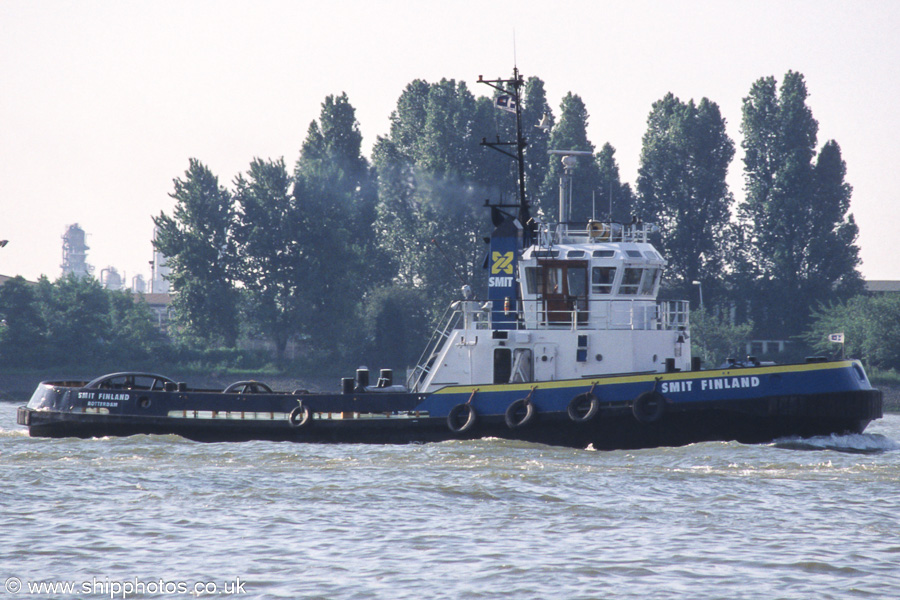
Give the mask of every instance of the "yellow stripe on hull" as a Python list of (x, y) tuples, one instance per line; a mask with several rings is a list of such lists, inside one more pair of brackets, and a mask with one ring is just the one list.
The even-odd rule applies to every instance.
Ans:
[(542, 389), (555, 389), (578, 388), (593, 384), (598, 386), (660, 381), (696, 380), (755, 375), (766, 375), (780, 373), (797, 373), (837, 369), (851, 368), (857, 361), (844, 360), (832, 362), (733, 368), (714, 370), (638, 374), (632, 375), (605, 375), (576, 379), (508, 384), (488, 384), (480, 385), (448, 386), (435, 391), (434, 395), (470, 393), (476, 390), (482, 392), (501, 391), (528, 391), (535, 387)]

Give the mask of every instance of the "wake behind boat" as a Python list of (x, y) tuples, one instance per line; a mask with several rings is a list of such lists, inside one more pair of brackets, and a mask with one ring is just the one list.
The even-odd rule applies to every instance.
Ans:
[(827, 361), (815, 359), (803, 364), (762, 365), (753, 359), (724, 368), (703, 371), (691, 352), (688, 302), (657, 300), (666, 261), (649, 241), (654, 226), (635, 220), (628, 224), (609, 221), (569, 222), (572, 168), (579, 152), (564, 152), (558, 224), (539, 224), (532, 218), (524, 192), (523, 153), (518, 94), (523, 81), (517, 71), (511, 80), (481, 81), (515, 97), (518, 142), (485, 146), (516, 145), (519, 168), (519, 197), (516, 206), (491, 206), (492, 230), (488, 258), (488, 302), (477, 301), (467, 285), (404, 384), (394, 384), (392, 372), (383, 369), (373, 386), (366, 368), (342, 382), (341, 393), (275, 392), (261, 382), (240, 381), (222, 390), (195, 389), (157, 374), (126, 372), (106, 375), (89, 382), (41, 382), (27, 406), (19, 407), (18, 420), (34, 436), (110, 436), (140, 434), (175, 434), (201, 441), (278, 440), (304, 442), (405, 443), (495, 437), (582, 448), (617, 449), (678, 445), (713, 440), (759, 443), (783, 437), (859, 433), (882, 414), (882, 392), (873, 389), (859, 361)]

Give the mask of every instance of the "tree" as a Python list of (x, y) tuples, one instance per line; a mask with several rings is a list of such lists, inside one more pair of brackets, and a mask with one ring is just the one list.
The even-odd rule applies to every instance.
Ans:
[[(816, 351), (826, 356), (836, 356), (843, 352), (844, 356), (862, 359), (868, 366), (883, 369), (900, 369), (900, 294), (884, 294), (868, 296), (862, 294), (853, 297), (846, 301), (821, 304), (812, 311), (810, 326), (803, 335), (803, 339)], [(828, 339), (829, 334), (844, 333), (844, 344), (838, 345)]]
[(696, 348), (696, 356), (700, 356), (705, 364), (715, 367), (723, 363), (727, 358), (740, 356), (742, 347), (748, 339), (753, 328), (752, 322), (736, 325), (727, 314), (708, 312), (704, 307), (698, 310), (692, 311), (690, 316), (691, 324), (692, 345)]
[(122, 370), (129, 368), (129, 364), (140, 361), (152, 360), (157, 361), (163, 357), (169, 348), (169, 342), (157, 326), (154, 318), (145, 300), (128, 292), (106, 290), (108, 306), (108, 323), (106, 327), (109, 341), (107, 348), (108, 355), (106, 360), (115, 361)]
[[(547, 101), (543, 81), (537, 77), (529, 77), (526, 81), (524, 88), (524, 103), (521, 116), (523, 133), (528, 144), (524, 152), (525, 170), (525, 182), (529, 201), (537, 207), (541, 205), (540, 193), (542, 184), (546, 179), (550, 164), (550, 157), (547, 152), (551, 149), (549, 132), (553, 128), (555, 121), (552, 110)], [(543, 130), (538, 126), (546, 116), (547, 131)], [(515, 136), (513, 131), (509, 139), (514, 140)]]
[(60, 365), (81, 363), (96, 364), (103, 361), (109, 354), (112, 333), (109, 320), (109, 304), (108, 293), (95, 278), (70, 274), (61, 278), (53, 284), (43, 277), (38, 282), (37, 291), (38, 301), (44, 314), (47, 325), (49, 345), (47, 355), (48, 363)]
[(851, 189), (844, 181), (845, 168), (836, 142), (826, 143), (814, 165), (818, 125), (806, 103), (807, 89), (802, 74), (788, 71), (778, 92), (774, 77), (763, 78), (754, 83), (748, 96), (744, 99), (742, 124), (746, 197), (738, 212), (744, 233), (744, 285), (746, 290), (755, 291), (751, 298), (752, 310), (763, 335), (783, 337), (798, 334), (808, 323), (811, 308), (818, 302), (844, 299), (861, 290), (862, 282), (856, 268), (859, 263), (855, 223), (848, 213)]
[(297, 274), (298, 297), (302, 298), (305, 317), (304, 329), (319, 356), (338, 357), (358, 350), (359, 336), (352, 317), (358, 313), (358, 306), (365, 291), (385, 281), (389, 276), (382, 248), (378, 247), (373, 226), (375, 218), (376, 191), (368, 164), (361, 154), (361, 137), (353, 108), (345, 95), (325, 99), (318, 121), (311, 123), (295, 167), (293, 182), (293, 201), (301, 237), (296, 239), (302, 255), (301, 272)]
[(22, 366), (33, 365), (43, 360), (46, 349), (46, 323), (37, 303), (37, 297), (33, 285), (28, 283), (23, 277), (19, 276), (6, 281), (0, 288), (0, 363), (11, 366)]
[(613, 221), (626, 222), (630, 221), (636, 199), (629, 183), (621, 183), (618, 164), (615, 159), (615, 149), (607, 142), (595, 156), (595, 160), (599, 173), (599, 185), (595, 198), (596, 215), (599, 219), (605, 217)]
[(428, 310), (428, 304), (422, 296), (423, 291), (395, 285), (373, 289), (367, 294), (363, 304), (362, 322), (366, 324), (366, 331), (369, 344), (368, 353), (368, 360), (377, 362), (384, 367), (401, 368), (413, 365), (420, 356), (430, 331), (431, 319)]
[(725, 132), (725, 123), (716, 104), (705, 98), (696, 106), (692, 99), (686, 104), (670, 93), (653, 105), (644, 137), (637, 185), (639, 194), (637, 208), (641, 218), (656, 222), (662, 230), (662, 245), (669, 262), (669, 269), (682, 293), (687, 293), (695, 279), (708, 284), (708, 290), (722, 279), (725, 268), (731, 204), (733, 199), (726, 182), (728, 166), (734, 154), (734, 144)]
[[(394, 263), (396, 282), (423, 290), (430, 304), (443, 306), (457, 294), (463, 280), (482, 287), (481, 278), (475, 278), (476, 269), (480, 269), (484, 250), (481, 239), (487, 232), (488, 223), (482, 206), (485, 198), (498, 197), (501, 189), (514, 190), (514, 182), (507, 164), (490, 157), (479, 144), (491, 120), (498, 127), (490, 99), (475, 99), (464, 84), (449, 79), (432, 84), (414, 82), (404, 91), (392, 116), (391, 136), (376, 142), (374, 154), (379, 193), (377, 230), (381, 247), (398, 254)], [(485, 167), (485, 159), (495, 161), (497, 169)]]
[(304, 308), (307, 294), (315, 288), (309, 286), (304, 267), (304, 257), (309, 251), (304, 242), (302, 227), (304, 220), (291, 193), (292, 182), (282, 159), (265, 161), (257, 158), (252, 161), (246, 177), (239, 175), (235, 180), (234, 198), (238, 208), (238, 223), (235, 228), (234, 239), (240, 250), (239, 278), (246, 290), (247, 315), (255, 327), (274, 342), (278, 362), (282, 363), (287, 341), (303, 332), (306, 325), (306, 312)]
[(218, 178), (198, 160), (191, 158), (183, 179), (174, 179), (175, 191), (169, 195), (177, 201), (171, 217), (163, 213), (153, 219), (159, 231), (153, 246), (167, 257), (174, 297), (175, 320), (181, 334), (206, 344), (235, 347), (238, 330), (237, 308), (238, 294), (234, 286), (236, 258), (232, 233), (235, 223), (234, 203), (231, 194), (218, 184)]
[[(551, 129), (549, 149), (594, 152), (596, 147), (587, 138), (588, 113), (582, 100), (579, 96), (569, 92), (562, 101), (559, 121)], [(578, 161), (573, 174), (572, 206), (569, 215), (569, 222), (586, 221), (592, 217), (594, 195), (603, 188), (597, 161), (582, 157)], [(549, 166), (541, 188), (540, 205), (543, 212), (553, 220), (558, 220), (559, 192), (559, 180), (562, 169), (560, 157), (551, 154)]]

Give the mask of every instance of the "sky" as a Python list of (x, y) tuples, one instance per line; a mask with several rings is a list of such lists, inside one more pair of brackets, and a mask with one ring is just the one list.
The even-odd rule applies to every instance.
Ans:
[(346, 92), (356, 111), (367, 156), (378, 137), (388, 134), (390, 114), (405, 86), (414, 80), (463, 79), (474, 93), (487, 96), (491, 90), (476, 79), (508, 77), (515, 63), (524, 76), (540, 76), (557, 117), (561, 99), (570, 91), (581, 96), (590, 115), (588, 135), (598, 150), (607, 141), (615, 148), (622, 180), (635, 183), (642, 139), (651, 105), (670, 91), (684, 101), (706, 97), (720, 106), (737, 151), (727, 179), (737, 200), (742, 198), (741, 102), (757, 79), (793, 71), (803, 73), (810, 94), (807, 103), (819, 125), (818, 148), (831, 138), (839, 143), (853, 190), (851, 210), (860, 228), (861, 271), (866, 279), (900, 279), (900, 267), (893, 244), (900, 229), (900, 194), (895, 180), (900, 158), (900, 40), (900, 2), (890, 0), (620, 1), (519, 2), (366, 0), (295, 1), (179, 0), (0, 0), (0, 240), (10, 240), (0, 251), (0, 274), (56, 279), (61, 273), (63, 232), (76, 222), (87, 232), (88, 260), (97, 275), (111, 265), (127, 278), (150, 275), (152, 216), (173, 211), (173, 179), (182, 177), (192, 156), (206, 164), (226, 187), (257, 158), (283, 158), (292, 168), (311, 121), (317, 119), (325, 97)]

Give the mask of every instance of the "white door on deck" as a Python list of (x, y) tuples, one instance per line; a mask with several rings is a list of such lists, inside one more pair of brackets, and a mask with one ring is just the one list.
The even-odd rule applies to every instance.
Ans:
[(534, 362), (534, 367), (535, 381), (548, 381), (557, 379), (557, 371), (556, 367), (557, 361), (557, 346), (554, 344), (540, 344), (535, 346), (534, 354), (533, 358)]

